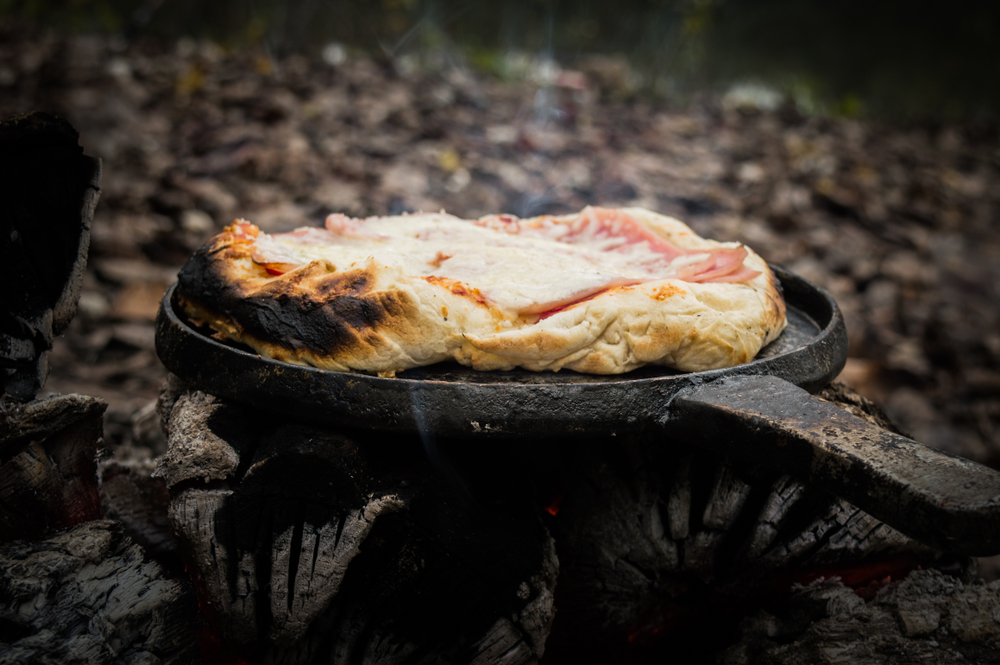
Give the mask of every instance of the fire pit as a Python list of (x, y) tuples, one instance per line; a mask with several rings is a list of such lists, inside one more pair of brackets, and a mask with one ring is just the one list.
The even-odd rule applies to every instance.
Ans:
[(952, 552), (982, 556), (1000, 551), (1000, 474), (979, 465), (933, 451), (901, 436), (882, 432), (826, 406), (795, 386), (817, 389), (842, 370), (847, 352), (843, 320), (832, 298), (810, 283), (778, 270), (790, 311), (790, 327), (753, 362), (727, 369), (685, 374), (652, 369), (622, 378), (516, 372), (486, 374), (458, 368), (415, 370), (393, 379), (332, 372), (267, 360), (248, 352), (220, 344), (188, 326), (174, 313), (169, 290), (164, 299), (157, 327), (157, 352), (169, 369), (207, 392), (312, 421), (390, 431), (416, 431), (432, 437), (480, 436), (550, 436), (558, 433), (609, 434), (690, 428), (692, 423), (711, 423), (706, 445), (754, 461), (761, 458), (840, 496), (916, 537)]
[(1000, 473), (938, 453), (844, 413), (792, 384), (818, 390), (840, 371), (847, 353), (843, 325), (835, 303), (821, 289), (779, 270), (792, 313), (790, 331), (752, 363), (730, 370), (685, 375), (647, 370), (624, 378), (549, 376), (525, 373), (476, 374), (454, 366), (410, 371), (393, 380), (280, 364), (211, 340), (175, 315), (168, 292), (158, 320), (157, 352), (179, 379), (162, 404), (172, 448), (159, 467), (172, 492), (171, 515), (219, 642), (238, 651), (250, 645), (280, 660), (293, 652), (334, 661), (431, 653), (465, 662), (527, 662), (546, 653), (546, 663), (635, 659), (723, 607), (732, 614), (789, 585), (837, 575), (860, 584), (959, 556), (1000, 552)]

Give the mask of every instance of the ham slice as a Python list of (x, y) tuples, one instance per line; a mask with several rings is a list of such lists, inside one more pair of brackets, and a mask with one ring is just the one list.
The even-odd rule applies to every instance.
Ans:
[[(678, 247), (640, 223), (627, 213), (621, 210), (588, 206), (573, 220), (560, 220), (548, 215), (525, 221), (510, 215), (489, 216), (477, 221), (477, 225), (509, 234), (554, 240), (571, 245), (605, 246), (604, 251), (624, 253), (640, 245), (663, 258), (669, 264), (681, 259), (676, 266), (664, 264), (649, 267), (665, 269), (661, 276), (692, 282), (743, 282), (761, 274), (742, 265), (749, 253), (744, 247), (726, 248), (714, 248), (707, 250), (688, 250)], [(682, 259), (705, 255), (700, 261), (687, 262)]]
[(747, 250), (743, 247), (734, 248), (719, 248), (710, 252), (706, 258), (699, 262), (682, 266), (675, 271), (674, 278), (690, 282), (727, 282), (744, 281), (761, 273), (747, 269), (742, 265), (748, 254)]
[(342, 269), (373, 256), (380, 263), (399, 267), (402, 273), (443, 284), (458, 284), (475, 291), (484, 301), (520, 315), (547, 317), (608, 290), (664, 279), (675, 279), (695, 283), (748, 281), (761, 273), (744, 266), (749, 252), (741, 246), (686, 249), (673, 243), (623, 210), (588, 207), (575, 216), (523, 219), (510, 215), (493, 215), (471, 222), (443, 214), (359, 219), (336, 213), (328, 217), (324, 228), (310, 228), (277, 235), (259, 234), (251, 259), (272, 275), (281, 275), (313, 260), (323, 259)]

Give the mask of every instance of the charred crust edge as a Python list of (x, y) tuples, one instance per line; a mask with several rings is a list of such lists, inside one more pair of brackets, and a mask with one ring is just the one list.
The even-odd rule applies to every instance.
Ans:
[(341, 273), (329, 272), (322, 262), (312, 263), (280, 276), (243, 279), (234, 263), (250, 257), (249, 244), (224, 235), (216, 242), (197, 251), (178, 274), (178, 299), (190, 316), (196, 313), (212, 328), (223, 333), (226, 325), (236, 329), (240, 340), (280, 348), (294, 356), (306, 351), (319, 356), (335, 356), (371, 346), (373, 335), (399, 305), (391, 293), (371, 292), (373, 276), (369, 270), (359, 269)]

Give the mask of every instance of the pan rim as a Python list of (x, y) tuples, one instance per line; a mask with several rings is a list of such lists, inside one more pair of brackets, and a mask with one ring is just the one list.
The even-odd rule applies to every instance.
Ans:
[[(546, 411), (560, 408), (556, 396), (576, 397), (601, 411), (601, 395), (615, 393), (623, 418), (629, 422), (651, 418), (680, 390), (730, 376), (775, 375), (810, 391), (818, 390), (839, 374), (847, 359), (847, 338), (842, 315), (834, 299), (821, 288), (781, 267), (772, 266), (785, 295), (788, 308), (802, 313), (819, 329), (810, 340), (786, 351), (729, 368), (690, 373), (666, 373), (640, 377), (632, 373), (562, 381), (558, 372), (542, 381), (476, 381), (410, 377), (389, 378), (328, 370), (275, 360), (220, 343), (193, 329), (173, 308), (174, 283), (164, 295), (156, 325), (156, 351), (162, 363), (183, 380), (208, 393), (261, 408), (292, 414), (314, 421), (356, 426), (358, 417), (373, 429), (406, 430), (458, 426), (470, 434), (483, 429), (469, 414), (482, 412), (488, 421), (497, 421), (494, 431), (510, 431), (514, 423), (527, 422), (536, 402)], [(628, 400), (645, 399), (644, 394), (660, 404), (647, 409), (631, 407)], [(449, 403), (454, 407), (455, 417), (446, 413)], [(593, 426), (599, 418), (582, 417)], [(488, 374), (465, 369), (475, 377)], [(504, 398), (492, 405), (490, 395)], [(523, 372), (535, 378), (540, 373)]]

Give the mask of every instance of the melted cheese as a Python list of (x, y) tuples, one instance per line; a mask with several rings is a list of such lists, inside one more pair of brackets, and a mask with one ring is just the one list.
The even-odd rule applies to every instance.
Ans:
[(340, 271), (373, 260), (413, 276), (442, 278), (458, 281), (479, 290), (493, 304), (516, 313), (540, 313), (613, 286), (639, 283), (672, 277), (680, 269), (705, 261), (709, 254), (704, 252), (669, 256), (671, 251), (681, 252), (664, 241), (616, 234), (612, 224), (600, 226), (567, 222), (555, 222), (530, 228), (504, 227), (495, 220), (470, 222), (444, 214), (355, 219), (334, 215), (327, 221), (327, 229), (301, 229), (287, 234), (271, 235), (261, 234), (256, 241), (256, 262), (302, 264), (315, 260), (329, 260)]

